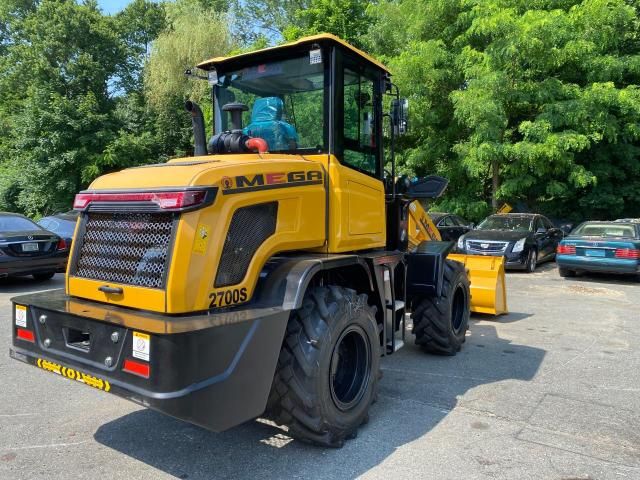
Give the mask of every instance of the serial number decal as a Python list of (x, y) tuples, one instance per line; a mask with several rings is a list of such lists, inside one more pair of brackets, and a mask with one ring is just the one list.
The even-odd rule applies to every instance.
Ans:
[(108, 381), (93, 376), (79, 371), (72, 368), (65, 367), (56, 363), (44, 359), (38, 358), (37, 362), (37, 366), (42, 369), (81, 383), (86, 385), (106, 392), (110, 391), (111, 387)]
[(208, 296), (211, 300), (210, 304), (210, 308), (222, 307), (229, 306), (236, 304), (241, 303), (246, 301), (248, 297), (246, 288), (242, 288), (238, 289), (233, 289), (221, 291), (213, 292)]

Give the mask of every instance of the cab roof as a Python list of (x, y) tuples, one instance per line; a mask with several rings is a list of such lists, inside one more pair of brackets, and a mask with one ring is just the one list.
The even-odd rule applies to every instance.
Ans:
[(204, 70), (211, 70), (220, 68), (229, 63), (235, 63), (251, 57), (255, 55), (261, 55), (272, 53), (279, 53), (291, 49), (316, 42), (328, 42), (345, 48), (358, 56), (367, 62), (373, 65), (387, 73), (390, 73), (386, 66), (364, 52), (332, 34), (323, 33), (321, 34), (304, 37), (295, 41), (276, 46), (244, 53), (227, 57), (215, 57), (197, 64), (197, 67)]

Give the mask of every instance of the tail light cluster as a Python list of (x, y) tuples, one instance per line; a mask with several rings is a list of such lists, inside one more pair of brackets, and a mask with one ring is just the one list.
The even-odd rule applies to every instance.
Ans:
[(557, 252), (558, 254), (571, 255), (575, 255), (576, 253), (576, 247), (573, 245), (564, 245), (560, 244), (557, 248)]
[(61, 237), (57, 244), (57, 250), (66, 250), (68, 247), (66, 240), (62, 238)]
[(616, 249), (615, 252), (615, 258), (626, 259), (640, 259), (640, 250), (636, 249), (623, 248), (621, 249)]
[(215, 196), (215, 189), (174, 191), (148, 192), (125, 192), (119, 193), (109, 192), (105, 193), (97, 192), (82, 192), (76, 195), (73, 206), (74, 209), (81, 211), (87, 209), (91, 203), (151, 203), (156, 205), (160, 210), (167, 211), (177, 211), (199, 207), (212, 202)]

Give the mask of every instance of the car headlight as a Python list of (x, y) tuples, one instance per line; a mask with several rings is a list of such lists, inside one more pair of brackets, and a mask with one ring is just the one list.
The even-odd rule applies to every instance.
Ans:
[(512, 249), (512, 252), (517, 253), (523, 251), (526, 240), (526, 237), (517, 241), (514, 245)]
[(457, 243), (457, 247), (462, 250), (464, 250), (464, 237), (462, 236), (458, 239)]

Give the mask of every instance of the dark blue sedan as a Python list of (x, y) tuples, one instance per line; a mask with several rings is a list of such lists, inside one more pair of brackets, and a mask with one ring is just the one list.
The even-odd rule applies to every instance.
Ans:
[(637, 275), (640, 280), (640, 224), (632, 221), (605, 222), (601, 221), (589, 221), (581, 224), (567, 237), (558, 245), (556, 259), (561, 277), (570, 277), (582, 272), (600, 272), (604, 273)]

